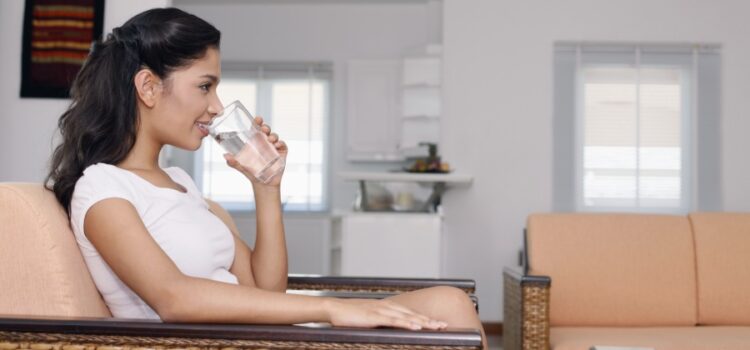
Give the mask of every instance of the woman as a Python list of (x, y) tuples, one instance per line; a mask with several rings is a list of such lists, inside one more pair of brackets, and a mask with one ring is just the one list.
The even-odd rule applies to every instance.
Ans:
[[(246, 176), (254, 190), (258, 226), (254, 250), (243, 242), (230, 219), (221, 220), (214, 214), (219, 209), (206, 202), (190, 177), (178, 168), (161, 169), (158, 165), (158, 155), (165, 144), (196, 151), (207, 134), (205, 126), (223, 107), (215, 91), (220, 78), (219, 31), (201, 19), (177, 9), (151, 9), (135, 16), (101, 42), (97, 42), (73, 84), (71, 107), (60, 117), (59, 126), (63, 141), (55, 150), (48, 179), (59, 202), (66, 208), (79, 245), (99, 291), (115, 317), (163, 319), (172, 322), (221, 322), (289, 324), (309, 322), (327, 322), (339, 326), (371, 327), (386, 326), (414, 329), (441, 329), (447, 326), (482, 329), (472, 304), (465, 294), (456, 288), (440, 287), (407, 293), (384, 300), (346, 300), (285, 294), (287, 274), (287, 261), (279, 191), (281, 174), (266, 184), (259, 182), (229, 154), (225, 155), (227, 164)], [(283, 157), (287, 156), (287, 145), (259, 118), (255, 118)]]

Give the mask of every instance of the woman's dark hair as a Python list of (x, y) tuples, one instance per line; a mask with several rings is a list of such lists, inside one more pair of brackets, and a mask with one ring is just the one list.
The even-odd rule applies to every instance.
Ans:
[(60, 117), (58, 125), (63, 141), (54, 151), (51, 160), (50, 171), (45, 182), (46, 187), (54, 191), (57, 199), (70, 215), (70, 206), (75, 184), (87, 167), (100, 162), (114, 164), (121, 162), (133, 147), (139, 122), (134, 78), (139, 69), (147, 68), (162, 79), (166, 79), (174, 70), (188, 65), (194, 60), (204, 56), (209, 47), (219, 48), (220, 33), (214, 26), (196, 16), (175, 8), (150, 9), (133, 17), (120, 27), (113, 30), (104, 41), (95, 42), (87, 59), (72, 84), (71, 91), (72, 104)]

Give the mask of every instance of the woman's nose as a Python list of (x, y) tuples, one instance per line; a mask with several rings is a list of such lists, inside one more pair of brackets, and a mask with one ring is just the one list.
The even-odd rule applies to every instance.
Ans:
[(224, 107), (223, 106), (218, 96), (214, 95), (214, 97), (210, 102), (208, 108), (208, 112), (212, 117), (216, 115), (222, 111)]

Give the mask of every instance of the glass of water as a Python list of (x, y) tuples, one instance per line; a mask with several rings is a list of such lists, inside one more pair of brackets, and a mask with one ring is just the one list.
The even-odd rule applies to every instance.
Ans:
[(267, 135), (261, 131), (260, 126), (254, 122), (254, 118), (239, 101), (234, 101), (225, 107), (212, 121), (208, 128), (210, 136), (219, 143), (225, 151), (232, 154), (239, 163), (250, 171), (253, 176), (263, 183), (267, 183), (275, 176), (283, 171), (285, 164), (283, 159), (278, 152), (275, 146), (269, 142)]

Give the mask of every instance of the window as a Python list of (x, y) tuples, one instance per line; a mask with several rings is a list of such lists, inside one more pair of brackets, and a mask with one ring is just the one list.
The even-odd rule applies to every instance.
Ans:
[(556, 187), (565, 185), (565, 178), (570, 179), (571, 190), (556, 189), (555, 202), (558, 209), (571, 209), (579, 211), (619, 211), (684, 213), (695, 208), (696, 188), (702, 183), (709, 188), (712, 181), (705, 171), (699, 173), (695, 165), (699, 160), (697, 156), (696, 137), (708, 136), (700, 145), (709, 153), (718, 152), (718, 138), (708, 129), (699, 131), (697, 118), (718, 118), (718, 111), (698, 114), (699, 101), (718, 101), (718, 93), (709, 91), (700, 96), (698, 67), (717, 73), (719, 65), (699, 64), (702, 55), (717, 54), (718, 48), (693, 45), (639, 45), (557, 44), (555, 61), (555, 148), (555, 172), (563, 179), (555, 179)]
[(580, 119), (583, 128), (580, 142), (582, 147), (578, 154), (582, 156), (581, 168), (582, 184), (580, 209), (595, 208), (663, 208), (682, 209), (689, 198), (689, 181), (688, 164), (690, 111), (685, 102), (689, 96), (689, 72), (679, 68), (660, 67), (648, 68), (611, 66), (607, 67), (588, 66), (581, 69), (582, 89)]
[[(290, 150), (287, 159), (281, 190), (282, 202), (286, 211), (321, 211), (327, 209), (326, 183), (327, 173), (327, 132), (329, 116), (330, 67), (321, 65), (225, 64), (217, 93), (224, 104), (238, 99), (255, 115), (260, 115), (287, 144)], [(206, 137), (200, 151), (196, 153), (195, 170), (196, 180), (206, 197), (219, 202), (230, 210), (254, 210), (252, 188), (247, 179), (235, 170), (226, 166), (221, 147)]]

